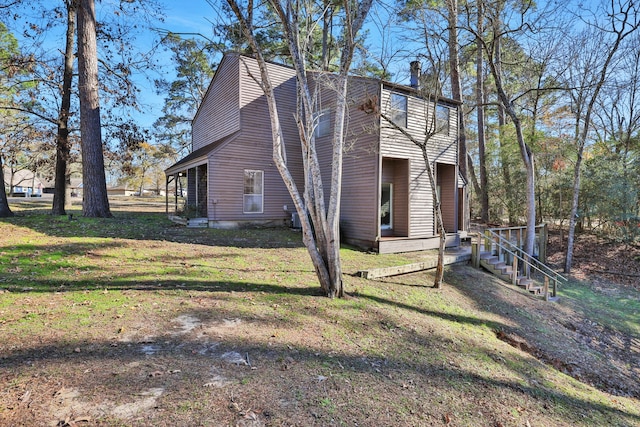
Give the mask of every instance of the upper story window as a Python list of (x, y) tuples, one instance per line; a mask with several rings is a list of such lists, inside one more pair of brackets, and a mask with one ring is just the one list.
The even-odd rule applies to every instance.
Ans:
[(450, 135), (450, 108), (442, 105), (437, 105), (435, 110), (436, 122), (436, 132), (446, 135)]
[(330, 135), (331, 130), (330, 125), (331, 120), (330, 109), (325, 109), (320, 111), (315, 114), (315, 137), (317, 138), (326, 136)]
[(244, 173), (243, 209), (243, 213), (263, 213), (263, 170), (245, 170)]
[(397, 125), (403, 127), (407, 127), (407, 96), (395, 93), (390, 93), (390, 116), (392, 121)]

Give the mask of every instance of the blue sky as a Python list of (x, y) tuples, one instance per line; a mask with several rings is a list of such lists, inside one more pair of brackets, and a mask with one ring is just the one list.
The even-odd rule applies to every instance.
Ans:
[[(168, 31), (176, 33), (192, 34), (198, 33), (210, 38), (212, 32), (212, 22), (216, 22), (218, 17), (218, 10), (211, 6), (207, 0), (157, 0), (164, 10), (165, 20), (157, 24), (157, 31), (144, 32), (136, 41), (140, 52), (148, 51), (159, 38), (159, 31)], [(153, 80), (163, 77), (171, 81), (174, 74), (174, 66), (170, 56), (170, 52), (157, 52), (158, 67), (148, 70), (145, 76), (135, 76), (138, 85), (141, 90), (140, 99), (142, 106), (141, 111), (132, 114), (132, 118), (145, 127), (151, 127), (156, 119), (162, 114), (161, 110), (164, 102), (164, 95), (157, 95), (154, 85)], [(39, 37), (46, 49), (59, 51), (64, 44), (64, 27), (60, 25)], [(28, 51), (31, 41), (22, 37), (24, 22), (9, 20), (8, 24), (20, 42)], [(96, 0), (96, 7), (99, 22), (103, 13), (111, 13), (114, 9), (112, 4), (117, 4), (121, 0)], [(41, 10), (37, 4), (23, 3), (18, 15), (38, 15)], [(378, 9), (382, 16), (371, 18), (372, 22), (379, 21), (378, 26), (389, 17), (385, 10)], [(44, 4), (53, 7), (61, 4), (61, 0), (44, 0)], [(377, 30), (375, 24), (370, 23), (370, 33), (375, 34)], [(373, 45), (379, 42), (377, 37), (370, 37), (369, 42)], [(405, 62), (403, 59), (399, 65), (403, 67)]]
[[(168, 31), (176, 33), (199, 33), (210, 37), (212, 25), (209, 21), (214, 21), (215, 12), (206, 0), (191, 0), (185, 1), (163, 0), (159, 2), (165, 6), (165, 22), (157, 24), (160, 31)], [(156, 95), (153, 83), (141, 78), (140, 83), (144, 97), (142, 101), (146, 108), (136, 117), (143, 126), (150, 127), (161, 114), (161, 110), (164, 102), (162, 95)], [(158, 73), (163, 75), (170, 80), (173, 75), (174, 65), (171, 61), (169, 52), (164, 61), (160, 55)], [(150, 46), (152, 42), (160, 36), (156, 33), (152, 33), (142, 44)]]

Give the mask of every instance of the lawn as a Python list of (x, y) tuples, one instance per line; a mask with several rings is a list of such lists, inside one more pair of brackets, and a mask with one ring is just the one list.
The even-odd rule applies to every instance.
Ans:
[(370, 282), (354, 275), (360, 269), (403, 264), (431, 254), (378, 255), (347, 248), (342, 250), (347, 298), (331, 300), (322, 296), (299, 233), (286, 229), (223, 230), (183, 228), (166, 220), (161, 203), (113, 202), (114, 219), (90, 219), (73, 210), (73, 218), (48, 216), (46, 201), (12, 203), (16, 217), (0, 220), (0, 425), (15, 426), (432, 426), (640, 426), (640, 294), (635, 288), (574, 280), (561, 290), (558, 303), (543, 302), (466, 265), (447, 268), (443, 289), (431, 289), (432, 275), (427, 271)]

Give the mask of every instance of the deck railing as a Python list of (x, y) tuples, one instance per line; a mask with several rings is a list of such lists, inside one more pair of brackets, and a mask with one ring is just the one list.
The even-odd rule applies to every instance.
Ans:
[(536, 243), (532, 257), (522, 249), (526, 240), (526, 227), (514, 227), (486, 229), (484, 234), (479, 234), (472, 241), (472, 262), (475, 268), (479, 268), (480, 262), (480, 254), (489, 253), (512, 267), (512, 284), (516, 284), (518, 276), (533, 279), (532, 273), (537, 273), (544, 284), (543, 290), (545, 299), (549, 300), (557, 297), (557, 291), (559, 283), (566, 283), (567, 279), (545, 264), (546, 259), (547, 225), (536, 226)]

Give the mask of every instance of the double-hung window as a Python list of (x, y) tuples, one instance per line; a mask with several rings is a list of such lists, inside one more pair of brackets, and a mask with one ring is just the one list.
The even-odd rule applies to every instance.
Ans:
[(264, 179), (262, 170), (244, 170), (244, 182), (243, 205), (243, 213), (263, 213), (263, 199)]
[(331, 130), (330, 125), (331, 117), (330, 113), (330, 109), (325, 109), (320, 111), (315, 114), (315, 137), (317, 138), (327, 136), (329, 135)]
[(407, 96), (396, 93), (390, 93), (390, 112), (391, 120), (397, 125), (403, 127), (407, 127)]
[(437, 105), (435, 110), (436, 120), (436, 131), (441, 134), (448, 135), (450, 134), (450, 125), (449, 116), (450, 110), (448, 107), (441, 105)]

